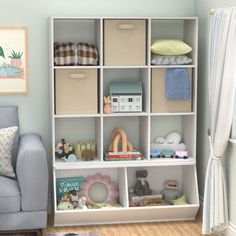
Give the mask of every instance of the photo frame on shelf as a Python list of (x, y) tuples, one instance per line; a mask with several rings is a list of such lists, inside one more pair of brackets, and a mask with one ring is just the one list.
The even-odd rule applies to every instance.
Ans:
[(27, 27), (23, 26), (0, 26), (0, 94), (28, 94), (28, 65), (27, 56), (28, 38)]

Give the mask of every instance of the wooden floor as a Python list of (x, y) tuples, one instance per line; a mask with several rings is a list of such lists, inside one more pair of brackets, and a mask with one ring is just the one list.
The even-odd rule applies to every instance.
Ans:
[(93, 231), (100, 232), (102, 236), (197, 236), (201, 235), (201, 221), (202, 220), (198, 219), (194, 221), (165, 222), (153, 223), (146, 223), (124, 224), (102, 225), (85, 226), (69, 227), (57, 227), (55, 228), (51, 226), (47, 227), (46, 231), (51, 232), (64, 232)]

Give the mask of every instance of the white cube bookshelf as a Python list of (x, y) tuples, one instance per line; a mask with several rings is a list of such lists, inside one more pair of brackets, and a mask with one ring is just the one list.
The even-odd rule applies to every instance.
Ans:
[[(54, 225), (56, 226), (137, 222), (148, 222), (178, 220), (191, 220), (195, 218), (199, 207), (196, 167), (196, 147), (197, 95), (197, 44), (198, 20), (194, 17), (50, 17), (50, 53), (52, 116), (52, 150), (54, 197)], [(119, 202), (122, 207), (84, 210), (57, 210), (56, 193), (56, 178), (63, 177), (86, 176), (98, 174), (97, 173), (108, 176), (117, 183), (119, 190)], [(97, 69), (97, 109), (91, 113), (74, 113), (56, 114), (56, 99), (57, 95), (56, 84), (58, 70), (90, 70)], [(192, 87), (191, 110), (187, 111), (178, 110), (174, 112), (157, 112), (152, 110), (153, 96), (153, 71), (164, 70), (168, 68), (188, 68), (192, 75)], [(186, 197), (188, 204), (182, 205), (149, 206), (141, 207), (130, 207), (129, 202), (129, 188), (133, 188), (136, 181), (135, 174), (137, 170), (148, 170), (147, 180), (154, 192), (160, 192), (166, 179), (174, 179), (178, 181), (178, 188)], [(109, 95), (109, 82), (122, 80), (141, 81), (143, 91), (142, 106), (142, 112), (104, 114), (103, 109), (103, 97)], [(99, 53), (99, 64), (94, 66), (79, 65), (73, 66), (54, 66), (54, 42), (87, 42), (96, 46)], [(155, 38), (164, 39), (171, 38), (183, 40), (191, 46), (193, 50), (187, 55), (193, 59), (193, 63), (189, 65), (151, 65), (151, 43)], [(105, 24), (117, 24), (113, 30), (122, 33), (122, 40), (125, 41), (125, 36), (130, 43), (134, 39), (129, 31), (139, 29), (141, 33), (141, 42), (145, 43), (141, 53), (136, 54), (141, 58), (142, 63), (132, 61), (132, 55), (128, 55), (129, 60), (122, 64), (122, 60), (109, 63), (110, 55), (106, 57), (107, 50), (113, 42), (109, 42), (111, 33)], [(118, 126), (125, 130), (131, 143), (143, 153), (144, 159), (132, 161), (104, 161), (104, 153), (110, 144), (112, 130)], [(172, 131), (178, 131), (182, 136), (182, 140), (185, 144), (190, 156), (188, 159), (150, 158), (150, 147), (156, 136), (165, 136)], [(68, 163), (55, 157), (55, 145), (63, 138), (74, 145), (80, 140), (96, 140), (96, 159), (91, 161), (84, 161), (80, 160), (74, 163)], [(71, 97), (71, 102), (76, 104), (76, 100)], [(89, 94), (89, 90), (85, 92)]]

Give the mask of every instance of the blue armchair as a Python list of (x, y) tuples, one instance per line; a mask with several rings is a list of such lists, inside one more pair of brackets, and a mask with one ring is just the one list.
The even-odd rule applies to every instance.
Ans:
[[(16, 179), (9, 178), (4, 176), (0, 176), (0, 231), (23, 230), (41, 229), (46, 227), (47, 223), (47, 213), (48, 191), (48, 169), (46, 152), (39, 135), (35, 134), (29, 134), (19, 135), (19, 129), (14, 140), (12, 153), (13, 159), (13, 165), (16, 175)], [(0, 106), (0, 129), (15, 126), (19, 127), (18, 114), (18, 110), (16, 106)]]

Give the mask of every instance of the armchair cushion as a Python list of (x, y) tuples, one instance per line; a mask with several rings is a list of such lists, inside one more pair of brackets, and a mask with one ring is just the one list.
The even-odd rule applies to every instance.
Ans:
[(19, 212), (21, 209), (21, 198), (17, 181), (9, 178), (3, 177), (5, 176), (0, 176), (0, 212), (3, 213)]
[(0, 175), (4, 175), (5, 176), (14, 178), (15, 176), (14, 170), (12, 164), (12, 155), (13, 143), (18, 127), (14, 126), (12, 127), (11, 127), (0, 129), (0, 171)]

